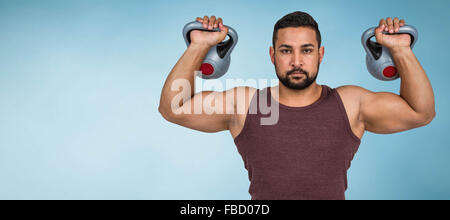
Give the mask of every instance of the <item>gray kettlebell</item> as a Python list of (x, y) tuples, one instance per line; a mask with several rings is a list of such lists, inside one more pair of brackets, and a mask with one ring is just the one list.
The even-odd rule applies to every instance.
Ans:
[[(386, 81), (390, 81), (399, 78), (399, 75), (393, 60), (392, 55), (388, 49), (382, 46), (378, 43), (370, 40), (375, 36), (375, 29), (378, 27), (372, 27), (365, 31), (362, 36), (361, 40), (364, 48), (367, 54), (366, 57), (366, 65), (369, 72), (376, 78), (380, 80)], [(418, 32), (416, 28), (409, 25), (405, 25), (400, 28), (398, 32), (392, 34), (409, 34), (411, 37), (411, 47), (412, 49), (418, 39)], [(388, 32), (383, 32), (383, 34), (391, 34)]]
[[(228, 34), (229, 39), (214, 46), (209, 50), (202, 64), (200, 69), (202, 73), (200, 77), (204, 79), (216, 79), (224, 75), (227, 71), (229, 67), (231, 58), (230, 59), (230, 55), (238, 40), (238, 36), (236, 32), (233, 28), (226, 26), (229, 29)], [(212, 30), (208, 30), (207, 28), (203, 28), (203, 24), (200, 22), (194, 21), (185, 25), (183, 29), (183, 36), (188, 47), (191, 42), (190, 35), (191, 31), (196, 30), (208, 31), (213, 32), (220, 32), (220, 28), (215, 28)]]

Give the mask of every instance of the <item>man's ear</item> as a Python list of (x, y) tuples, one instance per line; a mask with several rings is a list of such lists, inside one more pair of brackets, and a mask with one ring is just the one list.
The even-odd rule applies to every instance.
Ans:
[(274, 58), (275, 60), (274, 55), (275, 52), (273, 47), (271, 46), (270, 45), (269, 51), (272, 63), (274, 64)]
[(321, 64), (324, 56), (324, 46), (321, 46), (319, 49), (319, 61)]

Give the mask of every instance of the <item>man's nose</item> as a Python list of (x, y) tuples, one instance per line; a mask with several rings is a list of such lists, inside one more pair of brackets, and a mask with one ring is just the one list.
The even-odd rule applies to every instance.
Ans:
[(301, 67), (303, 67), (304, 63), (301, 55), (299, 51), (294, 51), (293, 54), (291, 61), (291, 66), (296, 68)]

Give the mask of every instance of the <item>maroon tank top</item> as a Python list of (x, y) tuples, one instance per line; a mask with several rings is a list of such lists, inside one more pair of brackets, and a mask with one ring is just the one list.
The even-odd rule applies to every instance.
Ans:
[[(283, 105), (274, 100), (270, 93), (270, 86), (261, 90), (257, 90), (252, 98), (243, 129), (234, 141), (247, 169), (250, 182), (249, 192), (253, 200), (310, 200), (321, 199), (341, 200), (345, 199), (345, 192), (347, 188), (347, 171), (360, 144), (360, 139), (353, 134), (342, 100), (336, 90), (322, 84), (322, 92), (320, 98), (313, 104), (303, 107), (291, 107)], [(259, 97), (266, 97), (268, 106), (275, 101), (279, 106), (279, 115), (278, 122), (273, 125), (261, 125), (261, 117), (267, 118), (270, 114), (262, 114), (259, 106), (255, 114), (250, 113), (250, 108), (260, 105)]]

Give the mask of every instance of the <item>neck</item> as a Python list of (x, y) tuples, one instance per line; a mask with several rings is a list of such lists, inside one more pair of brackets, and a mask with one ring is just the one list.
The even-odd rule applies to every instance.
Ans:
[(317, 84), (316, 82), (312, 83), (309, 87), (302, 90), (294, 90), (289, 88), (285, 86), (280, 82), (278, 86), (271, 88), (271, 93), (274, 99), (280, 103), (287, 106), (294, 107), (302, 107), (310, 105), (317, 101), (320, 97), (322, 92), (322, 86)]

